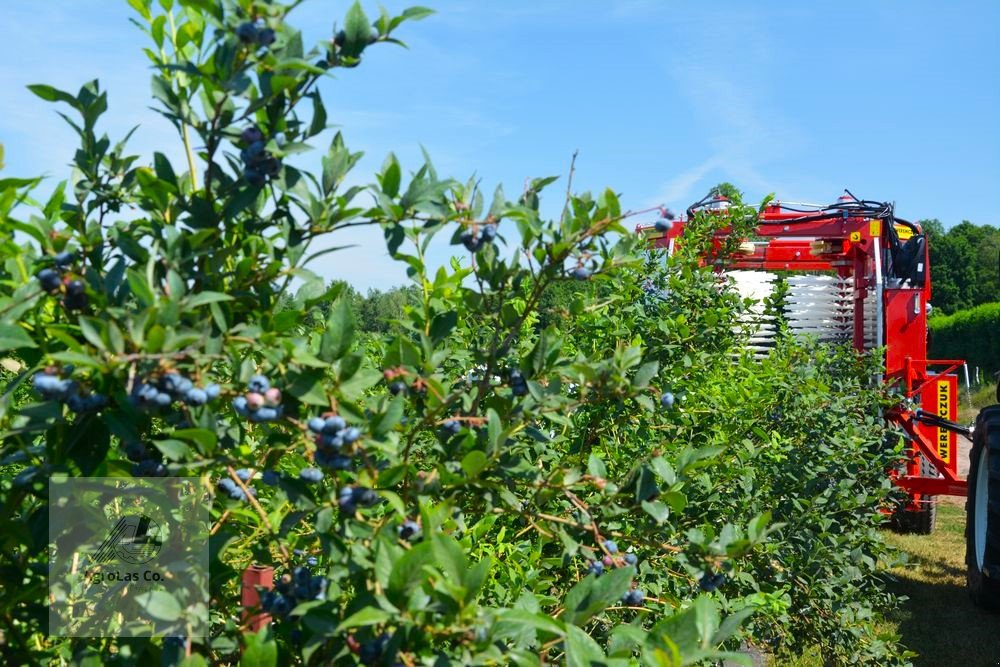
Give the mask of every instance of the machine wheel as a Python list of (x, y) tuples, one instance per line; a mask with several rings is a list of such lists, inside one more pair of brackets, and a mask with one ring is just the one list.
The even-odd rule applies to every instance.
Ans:
[(972, 449), (970, 455), (970, 470), (968, 480), (966, 539), (967, 584), (971, 599), (977, 606), (1000, 611), (1000, 404), (982, 409), (977, 418)]
[(937, 504), (937, 497), (925, 496), (920, 502), (920, 509), (914, 510), (899, 509), (892, 515), (890, 526), (893, 531), (902, 534), (910, 534), (927, 535), (931, 534), (936, 526)]

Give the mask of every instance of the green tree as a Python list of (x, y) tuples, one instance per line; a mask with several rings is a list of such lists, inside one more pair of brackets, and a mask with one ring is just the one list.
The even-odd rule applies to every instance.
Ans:
[(966, 221), (945, 230), (941, 222), (935, 219), (920, 221), (928, 236), (932, 285), (932, 304), (943, 314), (949, 314), (978, 305), (1000, 300), (1000, 229), (987, 225), (975, 225)]

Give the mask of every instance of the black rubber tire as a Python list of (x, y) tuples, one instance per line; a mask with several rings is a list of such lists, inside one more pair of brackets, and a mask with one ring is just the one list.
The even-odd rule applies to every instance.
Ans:
[[(968, 482), (966, 541), (967, 587), (973, 603), (983, 608), (1000, 611), (1000, 405), (994, 405), (982, 409), (977, 417), (973, 445), (970, 454), (970, 468)], [(986, 493), (986, 516), (984, 549), (982, 563), (979, 562), (976, 544), (977, 501)], [(983, 477), (984, 483), (980, 481), (980, 468), (984, 462), (987, 472)]]
[(890, 526), (893, 531), (902, 534), (910, 534), (927, 535), (931, 534), (936, 526), (937, 506), (937, 497), (926, 497), (921, 501), (919, 510), (912, 510), (898, 509), (891, 517)]

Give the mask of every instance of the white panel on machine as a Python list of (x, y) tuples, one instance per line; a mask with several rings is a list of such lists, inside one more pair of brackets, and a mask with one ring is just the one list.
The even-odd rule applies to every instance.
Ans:
[(774, 317), (766, 314), (764, 300), (772, 296), (777, 275), (768, 272), (747, 270), (732, 270), (725, 274), (741, 297), (752, 299), (756, 302), (741, 317), (740, 326), (748, 327), (750, 335), (748, 346), (758, 358), (766, 354), (774, 347), (774, 339), (776, 332)]
[[(784, 298), (784, 317), (790, 330), (796, 334), (813, 336), (822, 342), (835, 343), (850, 342), (853, 334), (853, 279), (821, 274), (791, 274), (786, 276), (787, 292)], [(771, 272), (748, 270), (736, 270), (725, 273), (741, 297), (753, 299), (756, 303), (741, 317), (741, 326), (749, 327), (750, 333), (749, 348), (759, 357), (773, 348), (776, 329), (774, 317), (766, 314), (763, 301), (774, 294), (777, 275)], [(864, 304), (864, 348), (871, 349), (878, 346), (876, 300), (875, 290), (869, 289)]]
[(785, 316), (791, 331), (797, 334), (811, 335), (823, 342), (839, 342), (850, 340), (853, 330), (853, 281), (835, 276), (798, 274), (787, 277), (788, 291), (785, 300)]

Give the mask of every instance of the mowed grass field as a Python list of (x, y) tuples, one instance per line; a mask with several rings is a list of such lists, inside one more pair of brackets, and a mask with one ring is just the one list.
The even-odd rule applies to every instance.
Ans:
[(937, 527), (932, 534), (926, 536), (887, 534), (887, 539), (907, 555), (908, 564), (891, 570), (891, 591), (908, 598), (897, 615), (889, 619), (907, 647), (920, 655), (914, 659), (914, 665), (930, 667), (972, 667), (1000, 665), (1000, 615), (982, 611), (972, 605), (965, 590), (965, 518), (964, 499), (950, 498), (939, 501)]

